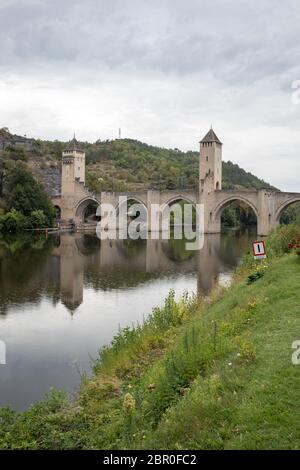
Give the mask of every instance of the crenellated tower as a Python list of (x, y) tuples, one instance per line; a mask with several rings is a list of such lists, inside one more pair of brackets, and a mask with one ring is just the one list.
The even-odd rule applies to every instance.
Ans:
[(62, 167), (61, 192), (62, 196), (75, 195), (75, 187), (76, 181), (80, 183), (85, 184), (85, 152), (79, 148), (79, 145), (74, 134), (74, 137), (69, 146), (63, 151), (62, 156)]

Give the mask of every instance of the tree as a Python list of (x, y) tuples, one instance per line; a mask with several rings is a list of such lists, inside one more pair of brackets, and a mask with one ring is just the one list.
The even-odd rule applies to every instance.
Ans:
[(7, 172), (4, 184), (4, 198), (7, 203), (9, 211), (13, 209), (30, 218), (33, 211), (42, 211), (46, 218), (48, 226), (52, 224), (54, 216), (54, 208), (51, 203), (41, 184), (36, 181), (30, 172), (26, 169), (25, 165), (21, 163), (17, 163), (14, 167), (10, 168)]
[(30, 226), (33, 228), (45, 227), (48, 225), (48, 221), (47, 217), (42, 210), (35, 210), (31, 212), (30, 222)]
[(0, 217), (0, 232), (4, 232), (13, 233), (17, 232), (26, 228), (26, 219), (24, 215), (14, 209), (11, 210), (11, 211), (4, 215)]

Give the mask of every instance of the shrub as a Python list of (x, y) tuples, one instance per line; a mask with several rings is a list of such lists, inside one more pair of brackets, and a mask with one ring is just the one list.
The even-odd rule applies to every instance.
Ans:
[(22, 230), (27, 227), (26, 226), (26, 219), (22, 213), (14, 209), (11, 210), (11, 211), (4, 215), (0, 217), (0, 232), (16, 233), (17, 232)]
[(42, 210), (36, 210), (31, 212), (30, 221), (30, 225), (32, 228), (45, 227), (48, 225), (48, 219), (47, 217)]
[(6, 199), (10, 210), (14, 208), (20, 211), (26, 216), (30, 216), (32, 211), (41, 209), (49, 218), (53, 217), (53, 208), (48, 197), (40, 183), (39, 184), (23, 164), (18, 163), (14, 168), (10, 169), (7, 175), (5, 185), (5, 199)]
[(19, 161), (17, 160), (25, 161), (27, 160), (27, 156), (23, 148), (13, 147), (15, 146), (9, 146), (8, 148), (7, 146), (5, 153), (7, 154), (8, 158), (11, 158), (12, 160)]
[(248, 276), (247, 284), (251, 284), (256, 281), (262, 277), (263, 277), (264, 273), (264, 271), (260, 270), (257, 271)]
[(300, 226), (296, 224), (289, 225), (281, 225), (272, 231), (269, 236), (267, 240), (267, 248), (270, 255), (274, 254), (275, 256), (279, 256), (285, 253), (289, 253), (289, 245), (296, 243), (299, 237), (300, 230)]
[(288, 246), (289, 250), (294, 251), (300, 258), (300, 238), (299, 235), (295, 243), (290, 243)]

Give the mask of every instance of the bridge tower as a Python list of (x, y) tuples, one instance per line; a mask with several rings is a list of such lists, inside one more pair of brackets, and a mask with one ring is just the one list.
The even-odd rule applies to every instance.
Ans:
[(203, 229), (205, 233), (220, 233), (220, 222), (214, 220), (213, 213), (216, 201), (216, 195), (222, 188), (222, 143), (211, 128), (200, 142), (199, 171), (199, 202), (204, 205), (204, 227)]
[(67, 148), (62, 153), (61, 187), (61, 193), (59, 197), (54, 199), (53, 203), (60, 208), (61, 218), (64, 222), (76, 219), (76, 209), (78, 202), (88, 195), (84, 187), (85, 183), (85, 152), (79, 148), (79, 146), (74, 134), (74, 137)]
[(85, 182), (85, 152), (80, 149), (77, 141), (74, 134), (74, 137), (69, 146), (63, 151), (62, 156), (62, 165), (61, 188), (61, 196), (74, 196), (75, 192), (75, 188), (76, 182), (82, 183), (84, 186)]
[(199, 176), (200, 194), (200, 199), (203, 199), (202, 195), (205, 196), (213, 191), (222, 189), (222, 142), (218, 138), (212, 128), (211, 129), (200, 142)]

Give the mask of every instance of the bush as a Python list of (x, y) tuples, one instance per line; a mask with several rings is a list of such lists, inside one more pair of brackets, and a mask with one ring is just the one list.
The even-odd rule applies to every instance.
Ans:
[(26, 217), (19, 211), (13, 209), (4, 215), (0, 215), (0, 233), (16, 233), (26, 229), (44, 227), (48, 226), (48, 219), (42, 210), (38, 210), (32, 211), (30, 217)]
[[(54, 218), (54, 208), (51, 203), (48, 196), (41, 185), (35, 179), (23, 164), (18, 163), (13, 168), (8, 169), (4, 184), (4, 200), (9, 211), (14, 210), (26, 217), (27, 221), (26, 225), (35, 227), (42, 226), (51, 226)], [(2, 227), (6, 227), (5, 223)], [(16, 227), (20, 227), (19, 223)], [(21, 231), (21, 228), (16, 229)]]
[(268, 254), (278, 256), (289, 252), (289, 245), (296, 243), (299, 237), (300, 231), (300, 226), (296, 224), (292, 224), (290, 225), (281, 225), (272, 231), (268, 237), (267, 242), (267, 248)]
[(249, 285), (261, 278), (266, 273), (262, 270), (257, 270), (256, 272), (248, 276), (247, 283)]
[(13, 147), (15, 146), (10, 146), (6, 148), (6, 154), (8, 157), (9, 158), (16, 161), (21, 160), (21, 161), (25, 161), (27, 160), (27, 156), (23, 148)]
[(25, 216), (20, 212), (14, 209), (11, 210), (11, 211), (6, 214), (2, 216), (0, 216), (0, 232), (16, 233), (17, 232), (22, 230), (27, 227), (25, 226), (27, 225)]
[(30, 226), (33, 228), (46, 227), (48, 224), (48, 219), (47, 217), (42, 210), (36, 210), (31, 212), (30, 221)]

